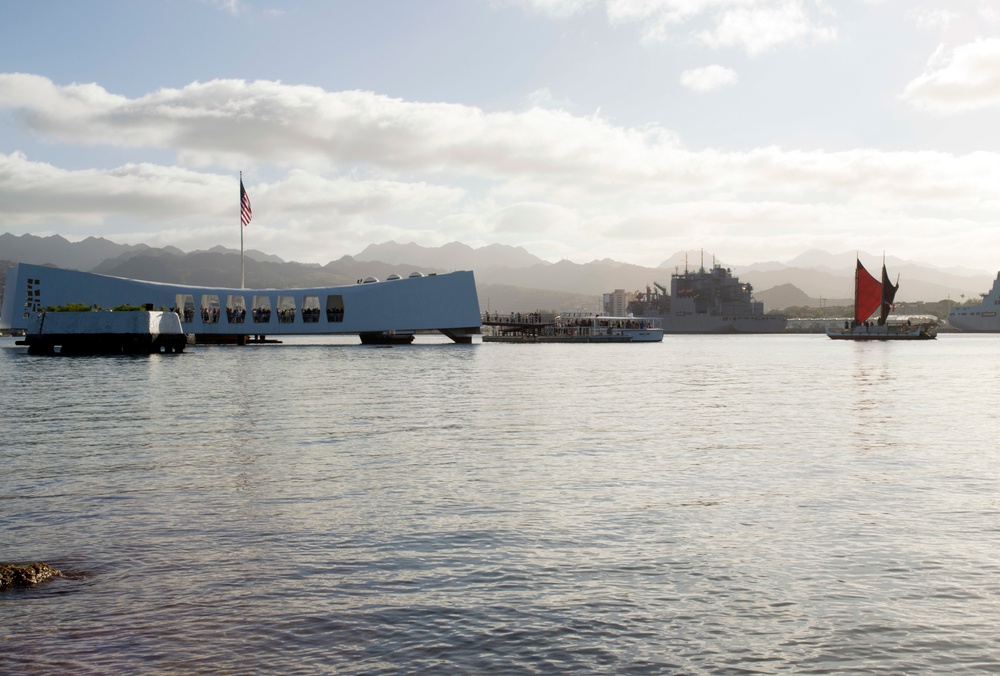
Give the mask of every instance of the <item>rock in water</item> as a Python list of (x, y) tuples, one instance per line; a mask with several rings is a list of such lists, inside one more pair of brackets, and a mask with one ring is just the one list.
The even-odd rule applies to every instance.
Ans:
[(0, 564), (0, 591), (13, 587), (19, 587), (30, 586), (50, 579), (54, 577), (63, 577), (61, 572), (45, 563), (36, 562), (22, 566), (14, 564), (4, 563)]

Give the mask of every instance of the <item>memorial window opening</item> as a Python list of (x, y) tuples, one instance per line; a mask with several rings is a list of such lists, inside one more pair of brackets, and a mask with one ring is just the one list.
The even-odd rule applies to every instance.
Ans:
[(243, 295), (228, 295), (226, 305), (226, 311), (227, 321), (232, 324), (240, 324), (245, 323), (246, 312), (245, 299)]
[(343, 322), (344, 318), (344, 307), (343, 296), (338, 294), (339, 295), (331, 295), (327, 296), (326, 305), (327, 322)]
[(32, 312), (37, 312), (41, 309), (40, 290), (40, 279), (31, 278), (26, 280), (26, 300), (24, 305), (25, 309), (23, 315), (25, 319), (29, 318)]
[(254, 323), (269, 323), (271, 318), (272, 308), (270, 297), (265, 295), (253, 295), (251, 315)]
[(215, 294), (203, 294), (201, 298), (201, 315), (203, 323), (218, 323), (221, 312), (221, 306), (219, 300), (219, 296)]
[(304, 296), (303, 298), (301, 311), (302, 315), (302, 319), (304, 323), (315, 323), (319, 322), (320, 314), (320, 305), (318, 296)]
[(295, 298), (292, 296), (278, 296), (277, 309), (278, 319), (279, 323), (294, 323), (296, 309)]
[(192, 294), (177, 294), (175, 298), (175, 307), (171, 309), (178, 314), (182, 322), (187, 323), (193, 322), (195, 314), (195, 306)]

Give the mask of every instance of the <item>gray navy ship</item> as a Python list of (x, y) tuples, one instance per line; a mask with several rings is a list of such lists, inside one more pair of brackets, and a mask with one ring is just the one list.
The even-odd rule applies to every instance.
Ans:
[(962, 331), (971, 332), (1000, 332), (1000, 317), (997, 312), (1000, 308), (1000, 271), (997, 276), (990, 291), (986, 294), (982, 294), (983, 299), (980, 304), (958, 305), (951, 309), (948, 319), (949, 324)]
[(764, 304), (753, 299), (753, 289), (749, 283), (741, 283), (728, 268), (714, 264), (709, 271), (702, 266), (696, 271), (675, 272), (672, 276), (669, 293), (664, 285), (654, 282), (651, 290), (648, 286), (646, 292), (638, 294), (628, 305), (628, 311), (635, 317), (658, 318), (665, 334), (693, 333), (709, 334), (726, 333), (776, 333), (785, 331), (787, 319), (784, 315), (765, 315)]

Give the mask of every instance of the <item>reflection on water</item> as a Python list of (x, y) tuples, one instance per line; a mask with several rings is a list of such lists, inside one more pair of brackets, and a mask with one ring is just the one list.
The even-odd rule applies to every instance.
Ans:
[(892, 359), (895, 352), (898, 359), (898, 344), (858, 342), (845, 345), (853, 354), (852, 370), (854, 381), (853, 385), (854, 411), (851, 433), (855, 447), (869, 452), (886, 445), (886, 428), (892, 424), (893, 401), (896, 396)]
[(996, 337), (946, 335), (931, 343), (853, 345), (814, 336), (669, 337), (654, 345), (418, 345), (380, 350), (335, 340), (242, 348), (206, 348), (147, 358), (43, 358), (0, 347), (3, 445), (0, 533), (4, 560), (41, 560), (88, 575), (0, 596), (6, 623), (0, 635), (0, 672), (468, 672), (967, 671), (998, 670), (997, 467), (993, 438), (998, 406)]

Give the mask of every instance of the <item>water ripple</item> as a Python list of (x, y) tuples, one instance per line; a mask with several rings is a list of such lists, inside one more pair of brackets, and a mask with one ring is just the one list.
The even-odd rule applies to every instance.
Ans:
[(148, 358), (40, 358), (0, 345), (2, 458), (0, 541), (4, 560), (41, 560), (83, 575), (1, 595), (0, 672), (370, 673), (878, 673), (998, 671), (1000, 568), (995, 433), (1000, 390), (981, 375), (998, 372), (996, 337), (943, 335), (934, 345), (845, 346), (814, 336), (713, 337), (669, 337), (657, 346), (419, 345), (378, 351), (334, 340), (240, 349), (208, 348)]

